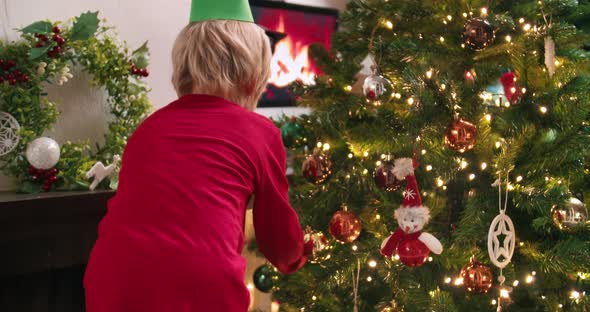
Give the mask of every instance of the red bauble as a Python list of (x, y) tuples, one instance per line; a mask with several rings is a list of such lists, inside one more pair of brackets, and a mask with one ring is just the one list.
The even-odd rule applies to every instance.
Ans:
[(344, 207), (343, 209), (335, 213), (332, 218), (329, 225), (329, 230), (332, 236), (338, 241), (342, 243), (351, 243), (359, 237), (362, 230), (362, 225), (360, 219), (354, 213), (349, 211)]
[(408, 240), (402, 240), (398, 246), (397, 252), (401, 262), (410, 267), (416, 267), (420, 266), (425, 263), (429, 256), (430, 252), (429, 248), (422, 242), (417, 239), (412, 239)]
[(304, 177), (309, 181), (316, 184), (320, 184), (327, 180), (331, 173), (331, 169), (332, 165), (327, 156), (321, 153), (316, 152), (315, 154), (309, 156), (304, 162), (302, 168)]
[(476, 143), (477, 133), (477, 129), (475, 125), (462, 119), (456, 119), (453, 123), (448, 129), (445, 136), (445, 142), (448, 146), (457, 151), (461, 153), (470, 150), (474, 147)]
[(480, 293), (487, 293), (493, 284), (493, 275), (491, 269), (473, 258), (471, 258), (470, 263), (466, 265), (461, 269), (461, 273), (460, 275), (463, 279), (464, 285), (467, 291), (471, 292)]
[(402, 180), (397, 179), (397, 178), (393, 173), (394, 163), (391, 161), (383, 161), (375, 170), (374, 175), (374, 179), (376, 184), (382, 189), (388, 192), (394, 192), (400, 188)]

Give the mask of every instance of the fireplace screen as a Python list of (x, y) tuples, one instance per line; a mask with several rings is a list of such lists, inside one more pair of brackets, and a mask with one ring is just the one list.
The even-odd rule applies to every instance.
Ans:
[(298, 80), (306, 84), (312, 84), (316, 76), (321, 74), (320, 70), (312, 61), (308, 54), (310, 46), (315, 43), (322, 44), (326, 49), (330, 49), (331, 35), (336, 31), (338, 11), (334, 10), (289, 4), (281, 2), (263, 1), (250, 1), (256, 23), (277, 34), (271, 65), (271, 75), (267, 89), (260, 102), (258, 107), (276, 107), (293, 106), (295, 101), (293, 96), (288, 91), (288, 85)]

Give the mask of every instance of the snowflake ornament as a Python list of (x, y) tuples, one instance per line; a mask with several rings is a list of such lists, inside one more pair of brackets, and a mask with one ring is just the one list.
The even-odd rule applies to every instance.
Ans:
[(4, 112), (0, 112), (0, 156), (6, 155), (13, 151), (18, 145), (20, 141), (19, 130), (20, 132), (20, 126), (17, 120), (13, 116), (8, 113)]

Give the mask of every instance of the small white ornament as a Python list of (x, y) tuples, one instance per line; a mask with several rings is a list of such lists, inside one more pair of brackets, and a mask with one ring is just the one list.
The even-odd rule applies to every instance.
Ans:
[[(511, 218), (502, 212), (492, 221), (488, 235), (488, 250), (490, 257), (490, 259), (494, 265), (500, 268), (505, 268), (511, 261), (515, 248), (515, 237), (516, 239), (515, 229)], [(505, 237), (501, 240), (499, 239), (503, 236)]]
[(13, 116), (8, 113), (4, 112), (0, 112), (0, 156), (6, 155), (13, 151), (18, 145), (20, 141), (20, 137), (18, 132), (20, 131), (20, 126), (17, 120)]
[(36, 139), (29, 143), (26, 150), (26, 157), (30, 165), (37, 169), (47, 170), (53, 168), (58, 162), (60, 158), (60, 147), (58, 143), (54, 140), (50, 138), (46, 137), (42, 137)]
[(547, 36), (544, 40), (545, 56), (545, 64), (549, 73), (550, 77), (554, 75), (556, 70), (556, 60), (555, 43), (551, 36)]
[(93, 181), (89, 188), (91, 191), (95, 190), (101, 181), (113, 174), (120, 160), (120, 156), (116, 154), (113, 158), (113, 162), (109, 165), (105, 167), (103, 163), (99, 161), (86, 173), (86, 178), (89, 179), (94, 177)]

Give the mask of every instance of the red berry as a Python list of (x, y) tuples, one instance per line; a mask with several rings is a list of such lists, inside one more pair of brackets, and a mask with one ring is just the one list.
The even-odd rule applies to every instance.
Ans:
[(54, 26), (52, 30), (53, 33), (58, 34), (61, 32), (60, 28), (58, 26)]
[(142, 75), (143, 77), (147, 77), (149, 76), (149, 72), (147, 68), (142, 70)]
[(40, 41), (36, 43), (35, 47), (38, 48), (42, 48), (44, 45), (44, 43)]
[(40, 36), (40, 34), (36, 33), (34, 35), (35, 38), (39, 38)]
[(58, 178), (56, 176), (52, 176), (48, 178), (49, 183), (52, 184), (58, 181), (57, 180)]
[(11, 68), (16, 66), (16, 62), (13, 60), (9, 60), (7, 63), (8, 68)]
[(14, 76), (18, 78), (18, 77), (22, 76), (22, 73), (18, 70), (16, 70), (13, 72)]
[(58, 54), (61, 53), (61, 49), (62, 51), (61, 47), (57, 46), (53, 48), (53, 51)]
[(44, 34), (40, 35), (39, 38), (40, 40), (45, 42), (49, 40), (48, 36)]
[(9, 84), (12, 85), (16, 85), (17, 83), (18, 82), (14, 79), (10, 79), (12, 80), (9, 80)]
[(53, 176), (56, 176), (59, 172), (59, 170), (55, 168), (53, 168), (49, 170), (49, 174)]
[(37, 174), (38, 170), (35, 167), (31, 166), (30, 166), (28, 170), (29, 174), (33, 175)]
[(61, 37), (57, 37), (59, 38), (55, 39), (55, 41), (58, 45), (59, 46), (63, 46), (65, 43), (65, 39)]
[(15, 78), (13, 74), (9, 73), (5, 74), (4, 78), (7, 80), (10, 80)]
[(24, 82), (28, 82), (30, 81), (30, 77), (26, 75), (25, 75), (21, 77), (23, 83)]
[(40, 180), (40, 177), (37, 175), (32, 175), (32, 180), (36, 182)]

